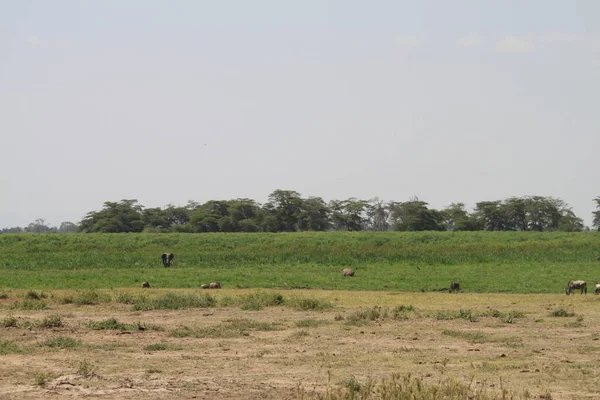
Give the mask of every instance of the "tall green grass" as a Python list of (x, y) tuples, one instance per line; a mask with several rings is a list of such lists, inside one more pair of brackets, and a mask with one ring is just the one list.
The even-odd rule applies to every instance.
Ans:
[[(207, 234), (136, 234), (0, 235), (0, 250), (4, 256), (0, 259), (0, 288), (38, 289), (83, 289), (137, 287), (144, 281), (149, 281), (153, 288), (198, 288), (203, 282), (222, 281), (225, 288), (247, 287), (262, 288), (288, 288), (301, 287), (358, 290), (430, 291), (446, 288), (452, 280), (459, 280), (464, 292), (560, 293), (569, 279), (586, 279), (590, 285), (600, 279), (598, 256), (600, 233), (517, 232), (307, 232), (303, 233)], [(164, 251), (174, 252), (175, 258), (171, 268), (163, 268), (160, 256)], [(345, 267), (355, 268), (356, 277), (342, 278), (341, 269)]]

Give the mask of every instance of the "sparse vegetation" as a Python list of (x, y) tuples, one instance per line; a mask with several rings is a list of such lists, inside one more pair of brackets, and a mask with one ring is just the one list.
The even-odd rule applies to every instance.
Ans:
[(169, 292), (158, 297), (138, 297), (134, 299), (133, 308), (135, 310), (143, 311), (154, 310), (173, 310), (191, 308), (203, 308), (214, 307), (216, 304), (216, 299), (209, 294), (194, 294)]
[(251, 311), (249, 310), (257, 311), (266, 307), (283, 305), (285, 301), (283, 296), (279, 293), (274, 293), (258, 291), (257, 292), (236, 296), (225, 296), (219, 299), (219, 305), (227, 307), (228, 306), (240, 306), (241, 309)]
[(44, 328), (55, 328), (62, 327), (63, 323), (61, 317), (58, 315), (50, 315), (45, 317), (39, 322), (38, 326)]
[(328, 300), (313, 298), (308, 298), (293, 296), (286, 301), (286, 305), (298, 310), (307, 311), (324, 311), (333, 308), (333, 304)]
[(188, 327), (182, 327), (172, 331), (170, 335), (174, 337), (216, 338), (233, 338), (237, 337), (248, 336), (251, 331), (269, 331), (281, 329), (276, 324), (260, 322), (247, 319), (233, 319), (225, 321), (222, 324), (203, 327), (192, 328)]
[(13, 327), (17, 327), (18, 325), (18, 319), (13, 316), (7, 316), (0, 321), (0, 326), (6, 328)]
[(133, 331), (145, 330), (147, 329), (160, 330), (160, 328), (154, 325), (149, 325), (147, 326), (138, 322), (134, 322), (129, 324), (125, 323), (118, 322), (115, 318), (110, 318), (105, 320), (99, 321), (91, 321), (87, 323), (87, 327), (94, 330), (110, 330)]
[(567, 310), (565, 308), (561, 307), (558, 308), (551, 311), (550, 315), (554, 317), (571, 317), (575, 316), (575, 313)]
[(178, 350), (182, 348), (175, 346), (174, 346), (164, 343), (157, 343), (155, 344), (151, 344), (144, 347), (145, 352), (146, 351), (159, 351), (174, 350)]
[(46, 302), (42, 300), (24, 300), (22, 301), (18, 301), (14, 303), (10, 306), (11, 309), (24, 310), (43, 310), (48, 308), (48, 306)]
[(73, 349), (77, 347), (81, 346), (81, 341), (70, 337), (60, 336), (41, 342), (39, 346), (51, 348), (66, 349)]
[(506, 400), (527, 399), (531, 397), (526, 392), (521, 395), (512, 393), (504, 389), (499, 393), (490, 393), (486, 387), (482, 385), (466, 384), (450, 378), (441, 379), (435, 383), (426, 382), (422, 378), (406, 375), (394, 374), (390, 377), (379, 380), (367, 379), (362, 384), (354, 375), (347, 379), (337, 388), (329, 387), (326, 393), (312, 397), (321, 400), (351, 400), (355, 399), (366, 400), (395, 399), (415, 399), (424, 400), (447, 399), (494, 400)]
[(19, 345), (13, 341), (9, 340), (3, 340), (1, 341), (0, 342), (0, 355), (14, 354), (18, 354), (23, 353), (25, 352), (23, 348)]

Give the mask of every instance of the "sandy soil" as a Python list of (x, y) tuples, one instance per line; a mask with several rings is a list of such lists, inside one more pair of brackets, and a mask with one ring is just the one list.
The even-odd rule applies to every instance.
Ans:
[[(259, 311), (244, 311), (237, 307), (136, 312), (129, 305), (113, 303), (79, 306), (50, 300), (48, 310), (30, 311), (9, 308), (24, 295), (15, 291), (0, 301), (0, 320), (17, 317), (17, 327), (0, 327), (4, 353), (0, 352), (0, 399), (72, 398), (149, 399), (287, 399), (310, 398), (327, 390), (335, 390), (353, 375), (359, 381), (389, 377), (392, 373), (412, 374), (432, 384), (448, 377), (473, 384), (475, 388), (491, 393), (506, 389), (519, 396), (527, 391), (532, 398), (571, 399), (600, 398), (600, 296), (528, 295), (422, 293), (406, 294), (377, 292), (295, 291), (295, 295), (332, 300), (336, 308), (325, 312), (299, 311), (283, 306), (266, 308)], [(228, 337), (217, 329), (212, 337), (175, 337), (170, 333), (185, 326), (195, 331), (212, 326), (220, 329), (240, 320), (264, 323), (263, 328), (247, 330), (241, 337)], [(508, 323), (497, 317), (481, 317), (476, 321), (461, 319), (440, 320), (432, 316), (462, 309), (477, 312), (496, 310), (501, 312), (518, 311), (525, 315)], [(376, 306), (390, 312), (386, 318), (362, 325), (349, 325), (348, 320), (355, 312)], [(91, 321), (102, 321), (113, 317), (122, 323), (142, 323), (144, 330), (94, 330), (87, 325)], [(79, 346), (65, 349), (43, 346), (44, 341), (58, 338), (71, 338), (81, 341)], [(413, 305), (417, 313), (407, 313), (408, 319), (391, 319), (391, 310), (398, 305)], [(44, 317), (59, 315), (63, 326), (51, 328), (39, 326)], [(561, 308), (576, 313), (570, 317), (551, 317), (551, 312)], [(222, 290), (219, 294), (237, 295), (241, 290)], [(22, 353), (6, 350), (9, 344), (17, 345)]]

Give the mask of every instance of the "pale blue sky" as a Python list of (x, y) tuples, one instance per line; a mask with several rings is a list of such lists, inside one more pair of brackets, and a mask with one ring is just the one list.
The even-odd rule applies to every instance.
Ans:
[(3, 152), (0, 161), (0, 227), (24, 226), (39, 217), (56, 226), (63, 221), (78, 222), (89, 211), (101, 209), (103, 202), (135, 197), (148, 208), (246, 196), (263, 203), (274, 189), (289, 189), (328, 200), (352, 197), (404, 201), (415, 195), (439, 209), (458, 201), (472, 207), (479, 201), (529, 195), (553, 196), (565, 200), (588, 225), (594, 208), (592, 199), (600, 195), (597, 155), (600, 144), (598, 98), (600, 91), (600, 5), (599, 1), (474, 1), (186, 1), (0, 1), (0, 131)]

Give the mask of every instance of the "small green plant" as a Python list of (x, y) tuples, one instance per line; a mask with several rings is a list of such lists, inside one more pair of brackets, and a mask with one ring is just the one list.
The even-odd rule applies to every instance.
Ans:
[(344, 387), (347, 388), (350, 393), (357, 393), (361, 391), (361, 385), (356, 378), (352, 374), (352, 376), (344, 381)]
[(47, 374), (42, 372), (39, 372), (35, 374), (34, 380), (36, 385), (41, 387), (45, 386), (46, 383), (48, 379), (48, 375)]
[(76, 369), (76, 373), (84, 377), (89, 378), (95, 376), (96, 367), (94, 364), (87, 360), (84, 360), (80, 361)]

